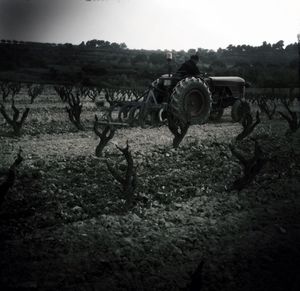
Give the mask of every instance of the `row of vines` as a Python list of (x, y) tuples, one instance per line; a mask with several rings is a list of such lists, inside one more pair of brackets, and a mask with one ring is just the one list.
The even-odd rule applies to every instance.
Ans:
[[(233, 142), (229, 146), (232, 153), (239, 161), (243, 168), (243, 172), (242, 176), (237, 178), (233, 184), (232, 189), (236, 189), (240, 190), (247, 186), (255, 177), (267, 161), (265, 154), (261, 150), (258, 140), (255, 140), (253, 155), (250, 159), (246, 159), (237, 149), (239, 142), (250, 136), (257, 126), (261, 121), (261, 114), (265, 115), (269, 120), (276, 118), (281, 118), (287, 122), (288, 128), (286, 135), (294, 134), (300, 127), (299, 108), (295, 110), (295, 103), (297, 100), (294, 95), (254, 94), (247, 94), (246, 100), (242, 102), (241, 111), (241, 121), (242, 129)], [(66, 113), (69, 119), (78, 131), (82, 131), (86, 130), (81, 120), (81, 114), (83, 110), (83, 101), (88, 99), (90, 102), (94, 102), (97, 109), (101, 114), (101, 121), (96, 113), (93, 123), (93, 130), (95, 134), (99, 139), (99, 143), (95, 150), (95, 155), (101, 158), (104, 149), (108, 143), (114, 136), (118, 128), (118, 123), (110, 123), (111, 119), (107, 117), (107, 112), (112, 113), (118, 105), (121, 109), (126, 104), (139, 101), (144, 91), (136, 89), (135, 90), (123, 89), (101, 88), (88, 88), (80, 86), (55, 86), (54, 89), (57, 95), (64, 104)], [(23, 86), (19, 83), (2, 82), (0, 85), (0, 90), (2, 97), (0, 105), (0, 111), (6, 123), (11, 126), (13, 135), (18, 136), (22, 135), (22, 128), (30, 111), (30, 107), (38, 97), (43, 93), (44, 87), (38, 84), (31, 84)], [(137, 178), (136, 167), (127, 142), (126, 148), (117, 147), (123, 155), (127, 163), (127, 167), (122, 170), (115, 168), (106, 160), (108, 170), (121, 185), (127, 202), (127, 206), (132, 206), (134, 194), (137, 182)], [(169, 129), (174, 136), (173, 143), (174, 148), (178, 147), (189, 129), (189, 125), (168, 116), (166, 123)], [(27, 93), (28, 103), (21, 108), (16, 106), (15, 101), (20, 93), (21, 89)], [(16, 160), (9, 171), (13, 177), (15, 176), (15, 170), (17, 166), (22, 160), (20, 151)], [(8, 180), (1, 187), (5, 188), (6, 193), (13, 183), (13, 179), (8, 174)], [(119, 125), (124, 127), (123, 119), (121, 118)], [(102, 118), (106, 116), (106, 121)]]

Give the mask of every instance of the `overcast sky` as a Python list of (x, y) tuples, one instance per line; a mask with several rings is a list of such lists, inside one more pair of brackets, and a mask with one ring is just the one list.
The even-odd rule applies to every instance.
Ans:
[(187, 50), (191, 48), (203, 48), (216, 50), (220, 47), (225, 48), (229, 45), (247, 44), (255, 46), (261, 45), (263, 41), (274, 43), (280, 40), (284, 40), (285, 45), (296, 42), (298, 33), (300, 33), (300, 0), (176, 0), (94, 0), (89, 1), (81, 0), (0, 0), (0, 38), (16, 40), (78, 44), (82, 41), (93, 39), (107, 40), (111, 42), (125, 42), (129, 48)]

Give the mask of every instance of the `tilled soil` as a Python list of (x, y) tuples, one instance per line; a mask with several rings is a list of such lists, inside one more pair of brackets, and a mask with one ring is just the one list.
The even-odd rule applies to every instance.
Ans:
[[(192, 126), (178, 150), (172, 149), (172, 136), (167, 127), (120, 129), (107, 147), (103, 159), (93, 156), (98, 139), (92, 131), (53, 133), (49, 134), (41, 132), (38, 136), (26, 134), (19, 138), (2, 137), (0, 141), (1, 149), (0, 156), (3, 168), (7, 168), (12, 162), (19, 148), (23, 149), (24, 161), (21, 165), (15, 185), (0, 208), (0, 282), (1, 290), (200, 290), (300, 290), (300, 201), (299, 197), (300, 181), (300, 140), (298, 132), (290, 137), (285, 137), (286, 125), (283, 120), (263, 121), (251, 136), (259, 141), (268, 162), (253, 182), (241, 191), (230, 190), (234, 180), (241, 175), (241, 166), (231, 153), (228, 146), (241, 130), (241, 125), (232, 123), (227, 112), (221, 122)], [(137, 168), (138, 185), (134, 198), (135, 204), (129, 209), (125, 208), (125, 198), (119, 186), (107, 169), (105, 159), (113, 165), (122, 156), (114, 145), (125, 146), (127, 139)], [(253, 154), (254, 144), (251, 138), (234, 145), (248, 157)], [(195, 271), (200, 262), (204, 262), (201, 275), (196, 276)], [(188, 288), (191, 283), (199, 289)]]

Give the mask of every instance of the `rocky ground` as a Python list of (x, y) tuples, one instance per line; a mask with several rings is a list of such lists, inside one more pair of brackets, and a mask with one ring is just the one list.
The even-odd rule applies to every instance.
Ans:
[[(228, 111), (220, 122), (192, 126), (178, 150), (171, 149), (172, 136), (167, 127), (120, 129), (107, 147), (103, 158), (97, 158), (94, 154), (98, 139), (88, 125), (86, 131), (77, 133), (62, 112), (57, 112), (58, 120), (38, 109), (24, 128), (24, 134), (18, 138), (4, 136), (0, 138), (0, 156), (2, 172), (9, 167), (21, 146), (24, 159), (19, 169), (16, 183), (2, 205), (0, 211), (0, 290), (201, 290), (237, 290), (300, 290), (300, 179), (300, 139), (299, 132), (286, 138), (287, 123), (277, 117), (272, 122), (264, 118), (250, 137), (257, 139), (268, 162), (253, 182), (241, 191), (230, 190), (235, 179), (241, 175), (241, 166), (228, 147), (241, 130), (241, 124), (232, 123)], [(127, 139), (137, 168), (138, 185), (134, 198), (134, 205), (128, 210), (125, 206), (125, 198), (118, 184), (108, 170), (104, 160), (121, 163), (121, 154), (114, 145), (125, 146)], [(254, 142), (249, 138), (234, 146), (246, 156), (253, 155)], [(202, 274), (196, 278), (195, 270), (203, 262)], [(8, 127), (2, 124), (1, 133), (7, 132)], [(193, 282), (199, 289), (187, 288)], [(93, 116), (91, 111), (85, 116)]]

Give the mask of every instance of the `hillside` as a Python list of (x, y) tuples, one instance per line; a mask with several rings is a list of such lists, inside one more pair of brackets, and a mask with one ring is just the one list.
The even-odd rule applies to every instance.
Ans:
[[(0, 78), (12, 81), (47, 83), (81, 83), (92, 86), (103, 86), (124, 87), (147, 86), (150, 82), (168, 71), (168, 66), (165, 56), (166, 51), (156, 50), (129, 50), (125, 44), (118, 44), (101, 41), (92, 41), (78, 45), (66, 44), (55, 44), (24, 42), (2, 40), (0, 44)], [(211, 75), (239, 75), (258, 87), (298, 87), (298, 76), (297, 72), (298, 64), (297, 43), (284, 46), (283, 40), (273, 44), (269, 44), (265, 42), (259, 47), (244, 45), (234, 46), (230, 45), (225, 49), (214, 51), (200, 48), (196, 51), (192, 49), (186, 51), (173, 51), (172, 72), (192, 54), (197, 53), (200, 57), (200, 70)]]

